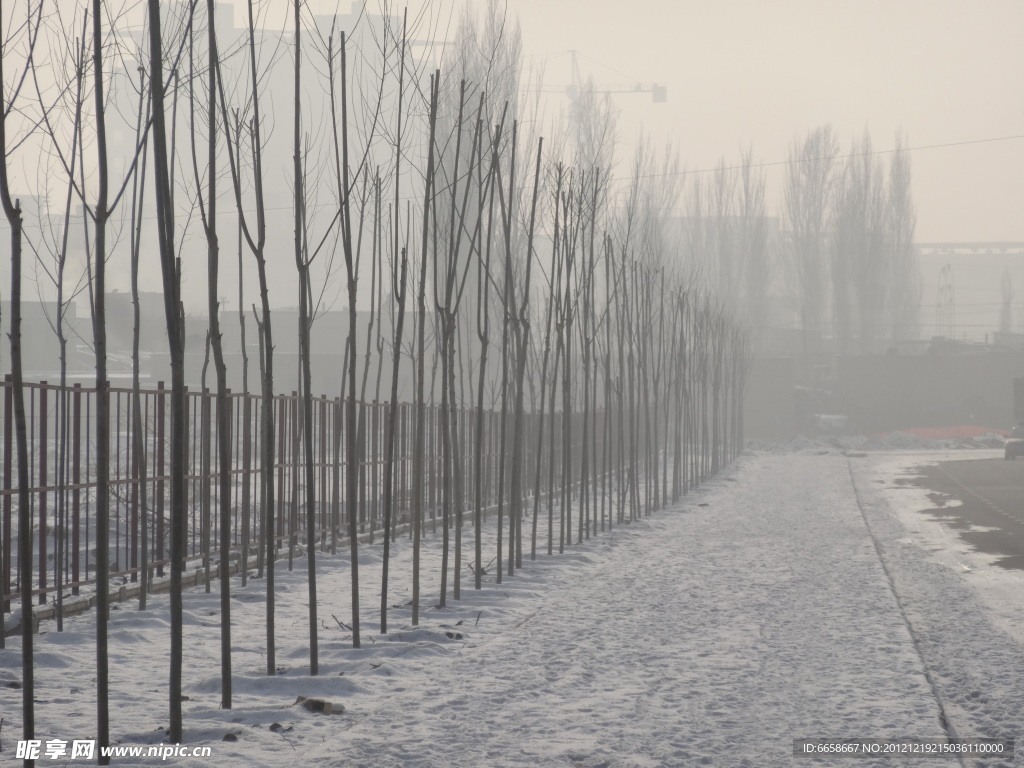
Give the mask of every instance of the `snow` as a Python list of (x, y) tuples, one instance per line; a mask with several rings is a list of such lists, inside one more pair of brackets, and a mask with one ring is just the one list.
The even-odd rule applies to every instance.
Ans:
[[(381, 546), (364, 546), (360, 558), (363, 649), (352, 650), (349, 633), (334, 620), (349, 623), (348, 555), (319, 555), (320, 676), (308, 676), (306, 562), (278, 571), (278, 676), (265, 675), (262, 579), (233, 585), (234, 708), (220, 710), (218, 596), (194, 589), (186, 594), (186, 742), (211, 746), (216, 765), (388, 767), (569, 766), (616, 767), (852, 765), (847, 759), (800, 760), (791, 755), (794, 737), (944, 738), (941, 711), (960, 737), (1014, 736), (1024, 724), (1024, 613), (1019, 574), (995, 568), (922, 510), (933, 506), (923, 490), (894, 482), (924, 462), (998, 454), (993, 451), (870, 453), (849, 458), (835, 445), (806, 441), (783, 449), (753, 447), (723, 474), (674, 506), (548, 557), (545, 546), (522, 570), (496, 585), (492, 566), (479, 593), (464, 570), (461, 600), (436, 609), (440, 535), (425, 538), (423, 611), (419, 628), (411, 627), (408, 604), (409, 541), (401, 537), (394, 547), (388, 636), (376, 634)], [(167, 596), (155, 595), (143, 613), (124, 603), (111, 613), (111, 736), (124, 744), (160, 744), (167, 736)], [(38, 738), (89, 738), (95, 727), (93, 620), (85, 614), (67, 619), (62, 634), (46, 621), (36, 647)], [(3, 685), (20, 679), (19, 639), (12, 637), (0, 655), (1, 757), (10, 757), (20, 730), (21, 691)], [(302, 695), (345, 707), (340, 715), (309, 712), (295, 701)], [(917, 760), (857, 759), (857, 766), (900, 766)], [(209, 766), (211, 758), (176, 758), (167, 764)], [(993, 768), (1011, 763), (971, 758), (962, 764)], [(493, 516), (485, 525), (485, 544), (493, 554)], [(463, 556), (468, 562), (473, 530), (467, 525)], [(158, 759), (124, 759), (114, 765), (146, 765)], [(934, 759), (929, 766), (961, 765), (955, 760)]]
[(850, 452), (869, 451), (875, 452), (890, 451), (921, 451), (1004, 448), (1005, 436), (989, 432), (971, 436), (963, 436), (944, 438), (927, 437), (902, 431), (896, 431), (877, 437), (859, 435), (838, 435), (815, 437), (798, 435), (787, 441), (772, 442), (754, 439), (748, 440), (746, 446), (748, 451), (762, 453), (846, 454)]

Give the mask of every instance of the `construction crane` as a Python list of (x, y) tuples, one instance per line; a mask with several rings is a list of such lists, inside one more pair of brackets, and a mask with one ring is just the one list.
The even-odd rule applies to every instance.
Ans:
[[(667, 86), (655, 83), (636, 83), (633, 87), (625, 86), (616, 86), (596, 85), (592, 86), (595, 93), (605, 93), (609, 94), (616, 93), (650, 93), (654, 103), (667, 103)], [(570, 50), (572, 70), (572, 83), (564, 88), (571, 101), (575, 102), (583, 87), (578, 62), (578, 51)]]

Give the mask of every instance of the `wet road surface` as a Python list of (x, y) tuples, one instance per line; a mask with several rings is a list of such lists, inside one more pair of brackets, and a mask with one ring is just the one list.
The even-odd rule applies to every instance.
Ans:
[[(948, 461), (934, 465), (915, 468), (914, 472), (918, 477), (899, 481), (903, 484), (918, 485), (926, 489), (935, 506), (922, 512), (942, 521), (958, 532), (962, 539), (981, 552), (996, 556), (995, 564), (1002, 567), (1024, 570), (1024, 460), (1008, 461), (1001, 458)], [(962, 506), (947, 507), (950, 498), (962, 501)]]

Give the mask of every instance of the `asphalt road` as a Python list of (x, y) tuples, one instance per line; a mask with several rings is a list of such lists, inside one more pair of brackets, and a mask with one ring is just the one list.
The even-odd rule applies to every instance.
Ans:
[[(979, 550), (997, 557), (996, 564), (1002, 567), (1024, 570), (1024, 460), (1007, 461), (1001, 458), (941, 462), (937, 465), (921, 467), (914, 471), (921, 476), (904, 482), (925, 487), (936, 506), (923, 512), (941, 520), (959, 533), (964, 540)], [(950, 508), (944, 505), (949, 498), (958, 499), (963, 505)]]

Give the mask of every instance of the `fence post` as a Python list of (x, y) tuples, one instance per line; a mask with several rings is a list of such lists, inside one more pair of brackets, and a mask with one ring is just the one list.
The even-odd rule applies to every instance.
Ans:
[[(187, 570), (186, 564), (189, 556), (195, 554), (196, 513), (195, 452), (196, 431), (194, 426), (190, 426), (190, 419), (194, 418), (195, 410), (191, 403), (189, 387), (184, 386), (184, 411), (185, 437), (182, 449), (184, 473), (186, 478), (186, 485), (185, 502), (189, 510), (183, 512), (186, 522), (185, 529), (181, 535), (185, 538), (180, 542), (183, 560), (180, 564), (173, 562), (172, 567), (180, 567), (183, 573)], [(192, 544), (191, 551), (188, 546), (190, 539)], [(174, 415), (172, 411), (172, 420)]]
[(287, 442), (284, 438), (286, 419), (286, 404), (283, 395), (279, 395), (274, 401), (278, 409), (278, 438), (277, 442), (278, 454), (278, 466), (277, 497), (279, 501), (277, 508), (276, 530), (271, 532), (274, 537), (274, 543), (273, 550), (276, 554), (280, 539), (284, 531), (284, 506), (281, 502), (285, 497), (285, 484), (284, 486)]
[[(273, 421), (273, 401), (268, 405), (260, 398), (257, 410), (256, 428), (253, 434), (254, 454), (258, 461), (259, 470), (255, 472), (255, 489), (258, 496), (258, 502), (259, 514), (253, 518), (258, 521), (260, 528), (260, 533), (257, 539), (257, 562), (258, 578), (263, 578), (265, 572), (267, 551), (270, 545), (268, 537), (273, 536), (273, 532), (267, 512), (267, 486), (264, 476), (263, 431), (262, 426), (263, 412), (265, 408), (270, 408), (270, 420)], [(271, 475), (273, 467), (266, 467), (267, 476)]]
[(2, 511), (2, 552), (0, 552), (0, 590), (2, 590), (2, 609), (0, 613), (8, 613), (11, 609), (8, 597), (11, 593), (11, 565), (12, 553), (11, 544), (12, 526), (11, 522), (12, 512), (12, 443), (13, 401), (12, 374), (6, 374), (4, 378), (4, 420), (3, 437), (4, 441), (3, 460), (3, 487), (4, 493)]
[[(251, 401), (247, 391), (242, 392), (242, 439), (243, 443), (242, 492), (241, 506), (242, 510), (242, 528), (241, 535), (242, 557), (242, 582), (243, 586), (247, 584), (248, 578), (249, 547), (250, 542), (251, 488), (252, 479), (251, 470), (252, 431), (251, 426)], [(262, 562), (258, 555), (258, 562)]]
[(142, 577), (140, 592), (140, 608), (145, 608), (145, 600), (152, 586), (151, 571), (152, 538), (150, 534), (149, 522), (153, 495), (150, 490), (151, 474), (148, 469), (151, 465), (153, 453), (147, 451), (150, 427), (150, 407), (153, 395), (148, 391), (143, 398), (144, 407), (141, 411), (142, 434), (140, 440), (141, 449), (140, 466), (140, 496), (142, 508), (142, 514), (140, 520), (140, 542), (141, 560), (140, 565)]
[(437, 410), (432, 404), (428, 411), (427, 425), (428, 463), (428, 476), (430, 484), (430, 501), (431, 533), (436, 536), (438, 495), (438, 455), (440, 448), (436, 427)]
[(341, 447), (342, 401), (340, 397), (336, 397), (333, 401), (332, 434), (332, 440), (333, 448), (331, 464), (332, 474), (332, 493), (330, 518), (331, 536), (331, 553), (336, 555), (339, 528), (341, 524), (340, 514), (341, 482)]
[(165, 383), (161, 380), (158, 385), (156, 413), (156, 428), (157, 454), (155, 463), (156, 485), (156, 546), (157, 574), (160, 578), (164, 576), (164, 545), (165, 541), (164, 510), (165, 501), (164, 497), (166, 472), (165, 467), (165, 416), (166, 400)]
[(320, 550), (324, 550), (326, 545), (327, 525), (327, 470), (328, 464), (327, 441), (327, 407), (328, 401), (325, 394), (319, 398), (319, 427), (320, 433), (319, 470), (320, 488), (318, 521), (320, 529)]
[(130, 510), (128, 525), (129, 550), (128, 567), (130, 571), (130, 580), (134, 583), (138, 581), (139, 510), (140, 488), (140, 452), (137, 447), (142, 438), (136, 435), (135, 410), (137, 406), (142, 411), (141, 404), (136, 402), (137, 396), (141, 398), (141, 392), (137, 392), (133, 389), (128, 398), (129, 402), (128, 413), (126, 418), (128, 437), (125, 445), (130, 452), (131, 491), (129, 497)]
[(72, 481), (73, 485), (72, 498), (72, 545), (71, 558), (73, 587), (72, 594), (77, 597), (80, 593), (79, 583), (81, 578), (80, 569), (81, 519), (81, 417), (81, 384), (76, 382), (72, 399)]
[[(230, 388), (225, 388), (225, 404), (227, 415), (223, 421), (229, 426), (229, 433), (228, 442), (231, 447), (231, 468), (236, 467), (237, 449), (237, 443), (235, 439), (235, 420), (234, 400)], [(234, 510), (232, 514), (232, 524), (228, 530), (228, 538), (229, 544), (233, 542), (237, 544), (237, 538), (239, 522), (237, 512), (237, 504), (232, 506), (230, 502), (232, 497), (237, 498), (233, 480), (234, 472), (229, 470), (229, 506)], [(218, 544), (218, 551), (221, 558), (228, 557), (230, 553), (220, 551), (219, 544), (223, 537), (220, 527), (221, 516), (218, 505), (218, 511), (216, 515), (218, 533), (215, 540)], [(218, 477), (217, 488), (221, 488), (220, 469), (220, 436), (219, 432), (221, 421), (218, 416), (218, 429), (217, 452), (218, 456), (216, 464), (217, 470), (214, 474)], [(230, 535), (232, 526), (234, 530), (234, 536)]]
[(357, 499), (359, 527), (360, 533), (365, 533), (368, 514), (367, 495), (367, 442), (366, 435), (368, 416), (366, 412), (368, 406), (362, 402), (357, 402), (357, 417), (356, 422), (357, 436), (356, 440), (357, 452), (357, 476), (358, 492)]
[(40, 442), (39, 453), (39, 515), (38, 519), (39, 531), (39, 561), (38, 565), (40, 594), (38, 600), (40, 605), (46, 605), (47, 567), (47, 480), (48, 468), (47, 464), (48, 424), (47, 411), (48, 405), (47, 400), (48, 382), (42, 381), (39, 388), (39, 438)]
[[(396, 496), (398, 503), (394, 506), (400, 514), (395, 520), (411, 519), (409, 513), (407, 479), (407, 461), (408, 410), (404, 404), (399, 404), (397, 425), (399, 432), (396, 442), (396, 459), (397, 480), (399, 492)], [(393, 528), (392, 541), (396, 540)], [(411, 526), (409, 528), (411, 535)]]
[(302, 440), (301, 431), (307, 427), (303, 424), (301, 404), (298, 393), (293, 390), (290, 407), (291, 433), (292, 437), (291, 444), (291, 508), (289, 516), (289, 569), (291, 570), (295, 547), (297, 546), (300, 520), (299, 513), (299, 507), (303, 497), (299, 490), (300, 479), (304, 477), (299, 464), (305, 459), (302, 450)]
[[(109, 385), (106, 389), (108, 396), (113, 395), (114, 405), (110, 410), (113, 417), (113, 428), (111, 433), (114, 441), (114, 447), (112, 453), (114, 467), (110, 481), (111, 489), (124, 485), (124, 477), (121, 464), (122, 456), (121, 448), (122, 444), (122, 392), (113, 392)], [(123, 491), (113, 490), (111, 495), (114, 524), (114, 551), (113, 572), (116, 573), (122, 570), (121, 551), (121, 536), (122, 508), (125, 512), (125, 560), (123, 564), (127, 568), (128, 556), (128, 542), (127, 531), (128, 525), (126, 504)]]
[(369, 467), (371, 502), (370, 508), (371, 522), (370, 529), (372, 533), (380, 522), (380, 510), (379, 503), (380, 497), (379, 482), (380, 438), (381, 418), (380, 407), (377, 400), (373, 400), (371, 412), (372, 416), (371, 422), (372, 434), (371, 447), (369, 456), (371, 463)]
[(211, 575), (210, 571), (212, 522), (211, 517), (211, 437), (212, 429), (211, 420), (210, 393), (208, 388), (204, 387), (200, 396), (200, 450), (201, 454), (200, 507), (200, 533), (205, 592), (209, 594), (211, 586)]

